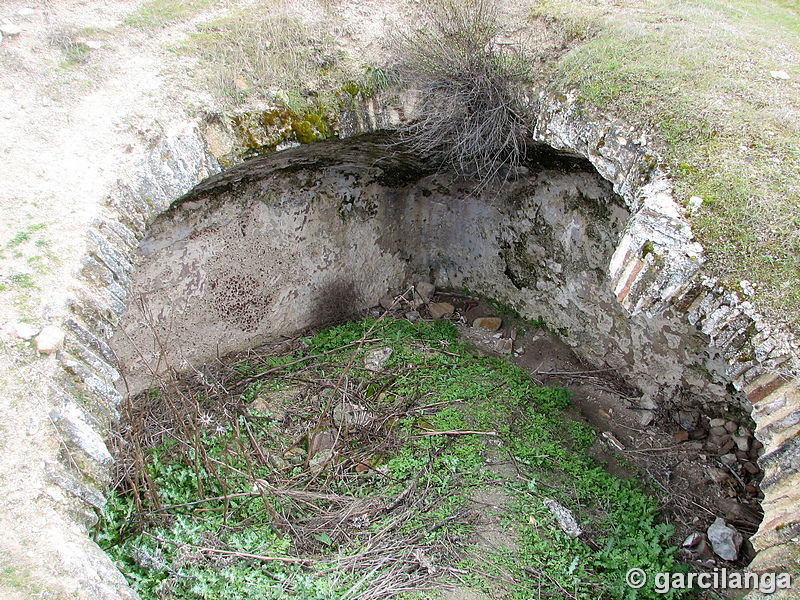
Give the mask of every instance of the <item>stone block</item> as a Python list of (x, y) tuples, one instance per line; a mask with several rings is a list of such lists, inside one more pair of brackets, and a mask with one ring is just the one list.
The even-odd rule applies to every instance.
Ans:
[[(88, 458), (95, 462), (100, 470), (109, 468), (114, 462), (99, 432), (94, 429), (90, 423), (91, 419), (86, 414), (76, 403), (69, 403), (61, 406), (51, 411), (50, 417), (55, 425), (68, 441), (86, 454)], [(91, 474), (96, 477), (96, 472)], [(92, 471), (98, 471), (97, 467)]]
[(103, 509), (107, 502), (103, 494), (96, 488), (86, 484), (80, 481), (77, 475), (69, 471), (59, 464), (51, 461), (45, 461), (45, 471), (48, 476), (57, 486), (99, 510)]
[(430, 314), (434, 319), (438, 319), (448, 315), (453, 314), (455, 309), (453, 305), (449, 303), (442, 302), (438, 303), (432, 303), (428, 305), (428, 310)]
[(65, 337), (64, 331), (59, 327), (55, 325), (46, 325), (36, 337), (35, 340), (37, 351), (43, 354), (52, 354), (62, 347)]
[(473, 327), (490, 331), (497, 331), (501, 327), (502, 323), (502, 319), (495, 317), (479, 317), (474, 320), (472, 325)]

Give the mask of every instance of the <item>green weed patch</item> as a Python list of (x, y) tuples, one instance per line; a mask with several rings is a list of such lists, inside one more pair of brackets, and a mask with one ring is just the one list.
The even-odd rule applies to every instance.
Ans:
[[(606, 472), (585, 453), (595, 439), (592, 429), (564, 418), (571, 396), (565, 389), (538, 387), (526, 372), (500, 359), (473, 356), (451, 323), (368, 319), (327, 329), (313, 336), (248, 353), (247, 358), (215, 372), (203, 368), (183, 382), (169, 382), (131, 402), (117, 437), (111, 439), (118, 460), (115, 489), (94, 535), (143, 598), (336, 598), (435, 597), (444, 584), (503, 592), (503, 597), (524, 599), (541, 590), (544, 597), (597, 598), (657, 598), (654, 591), (627, 589), (623, 577), (631, 566), (659, 573), (675, 569), (669, 526), (659, 522), (656, 503), (635, 481), (622, 481)], [(485, 509), (474, 498), (486, 492), (507, 499), (496, 508), (509, 544), (493, 549), (479, 547), (479, 521)], [(575, 539), (561, 530), (543, 501), (555, 500), (572, 512), (585, 533)], [(382, 364), (367, 368), (375, 354), (382, 357)]]

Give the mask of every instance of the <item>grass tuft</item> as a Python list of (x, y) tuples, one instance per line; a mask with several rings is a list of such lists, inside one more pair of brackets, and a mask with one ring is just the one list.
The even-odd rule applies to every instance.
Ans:
[(146, 2), (135, 11), (124, 19), (123, 23), (130, 26), (143, 29), (155, 29), (162, 28), (170, 24), (188, 20), (214, 4), (211, 0), (151, 0)]
[(525, 157), (528, 126), (525, 117), (522, 87), (529, 70), (524, 58), (511, 48), (496, 43), (502, 30), (499, 14), (494, 4), (483, 0), (472, 0), (466, 3), (447, 0), (430, 5), (424, 13), (428, 21), (424, 28), (405, 34), (399, 34), (392, 42), (398, 76), (405, 87), (416, 90), (421, 98), (417, 119), (404, 127), (405, 140), (411, 150), (434, 160), (442, 167), (465, 175), (476, 176), (485, 181), (512, 176)]
[(331, 103), (334, 94), (346, 82), (346, 76), (339, 67), (343, 55), (335, 48), (332, 36), (322, 20), (311, 25), (279, 5), (256, 5), (231, 11), (228, 15), (199, 25), (196, 32), (176, 49), (180, 53), (199, 57), (199, 70), (205, 75), (212, 90), (228, 104), (241, 104), (253, 100), (286, 106), (299, 111), (306, 107), (308, 101)]

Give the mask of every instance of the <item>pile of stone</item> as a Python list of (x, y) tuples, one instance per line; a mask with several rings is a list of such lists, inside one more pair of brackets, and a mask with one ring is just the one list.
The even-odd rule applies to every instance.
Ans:
[[(457, 306), (450, 302), (442, 301), (441, 297), (437, 297), (437, 291), (435, 286), (429, 282), (421, 281), (411, 288), (411, 292), (397, 296), (386, 294), (380, 301), (380, 305), (383, 310), (401, 312), (411, 323), (425, 317), (433, 319), (452, 318), (463, 325), (471, 325), (472, 331), (476, 333), (474, 341), (501, 355), (521, 355), (525, 351), (520, 347), (515, 347), (516, 331), (500, 332), (503, 322), (501, 318), (496, 316), (486, 316), (468, 319), (468, 310), (461, 311)], [(442, 294), (447, 298), (449, 294)]]
[[(730, 419), (701, 415), (698, 411), (682, 409), (673, 413), (673, 419), (682, 429), (674, 434), (675, 440), (686, 450), (704, 451), (717, 458), (722, 468), (726, 468), (743, 480), (752, 480), (762, 473), (756, 462), (763, 451), (763, 446), (754, 436), (750, 429)], [(752, 494), (757, 493), (756, 486), (748, 484), (747, 491)]]

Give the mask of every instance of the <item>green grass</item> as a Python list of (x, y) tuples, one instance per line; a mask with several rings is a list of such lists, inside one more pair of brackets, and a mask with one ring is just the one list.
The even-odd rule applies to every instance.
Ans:
[[(539, 4), (534, 13), (571, 23), (579, 13), (592, 22), (593, 35), (552, 67), (552, 86), (559, 90), (576, 89), (580, 100), (652, 133), (675, 178), (678, 200), (685, 204), (691, 196), (703, 197), (704, 203), (690, 220), (710, 259), (708, 270), (734, 285), (743, 278), (757, 283), (758, 301), (773, 317), (800, 327), (800, 94), (798, 90), (800, 55), (800, 16), (795, 2), (757, 2), (748, 0), (679, 2), (623, 0), (608, 11), (587, 2), (548, 1)], [(789, 81), (771, 78), (770, 71), (788, 71)]]
[(164, 27), (170, 24), (185, 21), (195, 16), (204, 10), (218, 4), (209, 0), (152, 0), (143, 4), (143, 5), (123, 20), (124, 24), (143, 29), (155, 29)]
[[(180, 54), (199, 57), (198, 71), (218, 97), (230, 105), (242, 104), (252, 100), (262, 100), (287, 106), (299, 111), (307, 108), (306, 97), (314, 98), (323, 103), (331, 103), (349, 77), (343, 70), (343, 54), (335, 48), (333, 34), (327, 28), (327, 19), (311, 25), (289, 11), (281, 2), (259, 2), (245, 8), (233, 9), (224, 16), (199, 25), (186, 41), (174, 48)], [(323, 12), (327, 9), (311, 1), (312, 9)]]
[[(397, 575), (393, 561), (404, 546), (418, 549), (440, 566), (449, 564), (467, 573), (465, 580), (473, 589), (490, 590), (495, 583), (482, 573), (505, 571), (518, 583), (506, 590), (507, 598), (521, 600), (539, 592), (560, 597), (560, 588), (569, 589), (575, 599), (594, 599), (602, 589), (610, 597), (637, 599), (662, 597), (647, 589), (637, 592), (624, 588), (624, 573), (634, 565), (654, 573), (675, 570), (674, 551), (667, 542), (672, 528), (659, 522), (656, 502), (635, 481), (621, 481), (604, 470), (585, 453), (596, 437), (591, 428), (564, 418), (571, 396), (565, 389), (537, 387), (526, 372), (500, 359), (475, 357), (458, 341), (452, 324), (365, 320), (332, 328), (305, 340), (305, 348), (292, 355), (236, 364), (238, 376), (263, 375), (241, 394), (240, 402), (251, 402), (266, 390), (283, 393), (297, 382), (329, 382), (288, 401), (289, 425), (233, 409), (236, 399), (185, 397), (189, 408), (196, 406), (211, 419), (182, 413), (182, 425), (151, 446), (139, 445), (144, 473), (125, 472), (140, 484), (120, 486), (118, 494), (111, 498), (94, 535), (143, 598), (344, 598), (378, 587)], [(350, 396), (376, 414), (370, 433), (343, 431), (337, 461), (319, 476), (312, 476), (304, 462), (277, 468), (263, 455), (278, 456), (288, 447), (311, 454), (312, 437), (281, 439), (281, 430), (298, 431), (322, 419), (328, 386), (348, 364), (347, 383)], [(471, 496), (479, 489), (497, 489), (509, 502), (499, 510), (514, 549), (491, 551), (477, 547), (469, 514)], [(339, 517), (326, 521), (323, 515), (336, 513), (340, 506), (331, 500), (291, 501), (292, 490), (376, 504), (361, 525), (349, 525)], [(599, 550), (563, 534), (542, 502), (546, 498), (555, 499), (575, 514)], [(380, 374), (360, 369), (365, 352), (390, 346), (394, 351)], [(486, 464), (504, 458), (518, 466), (515, 477), (503, 477)], [(258, 479), (284, 492), (273, 494), (252, 493)], [(144, 396), (146, 406), (155, 406), (163, 392)], [(437, 433), (469, 430), (495, 433), (490, 435)], [(366, 337), (381, 340), (360, 348), (355, 343)], [(408, 497), (394, 509), (383, 510), (404, 494)], [(357, 464), (371, 469), (359, 476)], [(289, 561), (305, 559), (305, 566)]]
[(44, 229), (47, 226), (43, 223), (28, 225), (24, 230), (20, 231), (11, 238), (5, 245), (5, 249), (11, 249), (31, 240), (31, 235), (37, 231)]

